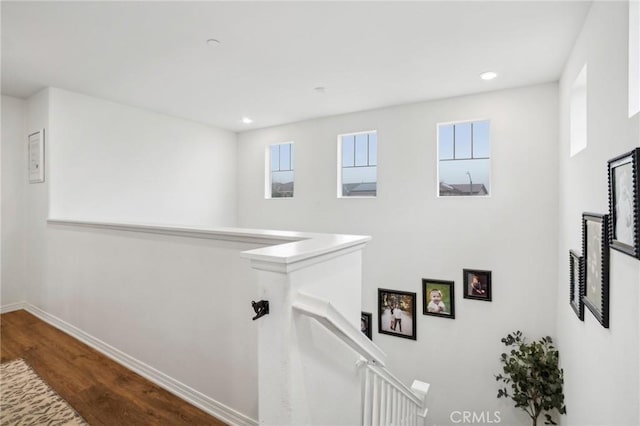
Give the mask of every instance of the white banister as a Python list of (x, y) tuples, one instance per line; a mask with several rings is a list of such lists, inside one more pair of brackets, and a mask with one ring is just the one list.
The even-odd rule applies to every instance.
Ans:
[(292, 305), (293, 309), (317, 320), (353, 349), (365, 359), (376, 363), (381, 366), (386, 365), (386, 356), (382, 350), (370, 340), (327, 300), (307, 294), (299, 292), (296, 296)]
[[(348, 333), (349, 328), (357, 328), (361, 309), (360, 303), (362, 292), (362, 249), (370, 237), (365, 236), (302, 234), (306, 239), (242, 252), (241, 256), (249, 260), (252, 268), (257, 271), (258, 290), (255, 297), (269, 302), (269, 314), (256, 320), (258, 340), (258, 405), (260, 423), (266, 425), (352, 424), (361, 422), (362, 408), (358, 402), (362, 400), (362, 384), (355, 363), (357, 356), (353, 352), (354, 347), (365, 352), (371, 352), (384, 363), (383, 352), (377, 354), (363, 340), (353, 346), (346, 346), (343, 341), (335, 339), (335, 335)], [(301, 293), (333, 299), (333, 307), (319, 305), (299, 295)], [(332, 315), (335, 319), (332, 324), (319, 322), (316, 318), (322, 318)], [(333, 310), (343, 313), (342, 317), (325, 313)], [(328, 362), (334, 357), (346, 362)], [(302, 314), (300, 309), (309, 311), (309, 315)], [(326, 333), (327, 324), (333, 332)]]
[(386, 355), (358, 329), (351, 324), (329, 301), (315, 296), (299, 292), (296, 296), (292, 305), (294, 310), (317, 320), (342, 341), (360, 354), (362, 358), (357, 364), (365, 367), (363, 380), (364, 384), (362, 410), (362, 425), (402, 425), (413, 426), (418, 425), (418, 417), (424, 418), (426, 414), (425, 406), (425, 398), (429, 385), (423, 382), (415, 381), (412, 388), (406, 386), (385, 367)]
[(392, 426), (401, 425), (415, 426), (421, 424), (420, 421), (426, 417), (427, 411), (425, 407), (426, 397), (429, 388), (429, 384), (416, 380), (410, 389), (403, 384), (384, 367), (380, 367), (370, 363), (365, 363), (365, 382), (363, 410), (363, 425), (388, 425)]
[[(234, 228), (204, 228), (134, 223), (120, 223), (54, 218), (49, 218), (48, 227), (56, 233), (66, 234), (66, 227), (86, 227), (86, 234), (103, 234), (117, 232), (132, 244), (150, 239), (136, 234), (155, 234), (153, 241), (172, 241), (174, 237), (230, 241), (234, 247), (242, 247), (240, 255), (250, 264), (254, 271), (246, 271), (242, 296), (229, 295), (228, 301), (239, 313), (245, 303), (247, 319), (257, 333), (257, 389), (259, 420), (260, 425), (313, 425), (326, 424), (401, 425), (418, 426), (419, 416), (425, 417), (424, 400), (429, 385), (416, 381), (410, 389), (388, 371), (384, 352), (361, 332), (359, 326), (362, 290), (362, 249), (371, 238), (366, 236), (325, 234)], [(251, 323), (251, 300), (269, 301), (269, 313)], [(246, 262), (239, 260), (228, 268), (246, 268)], [(255, 343), (248, 340), (247, 348), (251, 349)], [(250, 285), (256, 277), (257, 289)], [(221, 263), (223, 270), (228, 263)]]
[[(359, 330), (359, 322), (362, 275), (361, 250), (370, 237), (342, 235), (299, 234), (296, 241), (245, 251), (242, 256), (250, 260), (252, 267), (258, 271), (259, 293), (256, 297), (269, 301), (270, 313), (258, 320), (258, 370), (260, 423), (268, 425), (359, 423), (364, 425), (419, 426), (419, 413), (424, 411), (425, 393), (414, 392), (387, 370), (385, 353)], [(343, 365), (332, 363), (339, 373), (326, 371), (328, 360), (342, 353), (341, 357), (347, 357), (355, 351), (362, 359), (355, 364), (360, 366), (360, 376)], [(308, 393), (320, 382), (334, 391)], [(359, 391), (361, 405), (353, 404), (350, 394), (357, 400)], [(319, 323), (329, 334), (314, 324)]]

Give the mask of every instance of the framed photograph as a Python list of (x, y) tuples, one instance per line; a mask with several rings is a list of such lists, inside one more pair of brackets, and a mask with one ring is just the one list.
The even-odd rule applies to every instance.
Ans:
[(378, 323), (379, 333), (416, 340), (416, 293), (406, 292), (396, 290), (384, 289), (378, 288)]
[(583, 303), (593, 314), (603, 327), (609, 328), (609, 274), (608, 215), (589, 213), (583, 213), (582, 218), (584, 269), (584, 283), (582, 297)]
[(584, 305), (582, 299), (584, 282), (583, 267), (583, 257), (579, 256), (575, 251), (570, 250), (570, 296), (570, 305), (580, 320), (584, 321)]
[(610, 230), (608, 242), (612, 248), (636, 258), (640, 260), (640, 188), (639, 177), (640, 147), (632, 151), (619, 156), (608, 161)]
[(371, 341), (372, 339), (372, 331), (371, 327), (372, 317), (372, 313), (365, 312), (361, 312), (361, 330)]
[(454, 281), (447, 281), (431, 279), (422, 279), (423, 297), (423, 314), (453, 319), (455, 319), (455, 309), (454, 286)]
[(44, 170), (44, 128), (41, 131), (33, 133), (28, 136), (28, 165), (29, 183), (37, 183), (44, 182), (45, 177)]
[(481, 270), (463, 269), (463, 282), (464, 288), (463, 290), (464, 298), (477, 300), (488, 301), (492, 301), (492, 294), (491, 271)]

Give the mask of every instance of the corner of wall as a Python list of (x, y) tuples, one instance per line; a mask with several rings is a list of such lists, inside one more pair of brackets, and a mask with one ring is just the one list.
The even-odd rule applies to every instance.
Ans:
[[(640, 319), (637, 307), (640, 300), (640, 264), (638, 260), (612, 250), (609, 256), (610, 268), (609, 282), (610, 290), (610, 327), (604, 329), (587, 309), (582, 322), (569, 307), (569, 248), (582, 252), (581, 214), (585, 212), (609, 213), (608, 192), (607, 160), (637, 147), (640, 140), (640, 117), (628, 118), (628, 51), (619, 47), (628, 45), (628, 2), (593, 2), (575, 44), (572, 48), (562, 74), (559, 97), (559, 150), (558, 154), (559, 190), (557, 298), (558, 302), (556, 326), (558, 335), (557, 345), (561, 353), (560, 361), (565, 373), (564, 391), (568, 412), (562, 420), (565, 425), (581, 425), (640, 424), (640, 413), (637, 402), (640, 396)], [(573, 156), (569, 155), (571, 87), (573, 82), (585, 63), (589, 66), (587, 78), (587, 147)]]
[(1, 279), (1, 305), (20, 302), (25, 299), (26, 253), (26, 246), (24, 241), (26, 204), (25, 189), (27, 184), (26, 167), (27, 156), (26, 141), (26, 102), (21, 99), (2, 95), (1, 115), (2, 128), (1, 149), (2, 153), (0, 170), (2, 194), (1, 211)]

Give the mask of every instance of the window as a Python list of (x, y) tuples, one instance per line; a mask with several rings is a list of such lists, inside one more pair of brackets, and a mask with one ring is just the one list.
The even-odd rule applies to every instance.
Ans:
[(377, 131), (369, 131), (356, 133), (340, 135), (338, 137), (338, 150), (339, 156), (338, 161), (339, 165), (338, 170), (338, 197), (375, 197), (377, 194)]
[(587, 147), (587, 65), (585, 64), (576, 78), (571, 87), (570, 109), (570, 156), (572, 157)]
[(629, 1), (629, 73), (629, 118), (640, 112), (640, 1)]
[(488, 196), (490, 189), (490, 155), (489, 120), (479, 121), (438, 124), (438, 173), (439, 179), (438, 196)]
[(266, 191), (266, 198), (289, 198), (293, 197), (294, 189), (294, 146), (293, 142), (271, 145), (268, 152), (268, 183)]

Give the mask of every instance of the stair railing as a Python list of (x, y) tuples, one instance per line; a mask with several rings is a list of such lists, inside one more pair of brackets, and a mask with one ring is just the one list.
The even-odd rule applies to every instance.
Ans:
[(315, 319), (346, 344), (356, 351), (361, 357), (357, 364), (363, 371), (362, 404), (362, 425), (415, 426), (422, 425), (427, 414), (426, 397), (430, 384), (415, 380), (410, 389), (386, 368), (386, 356), (382, 350), (370, 340), (328, 301), (318, 297), (302, 293), (298, 293), (292, 305), (295, 311)]

